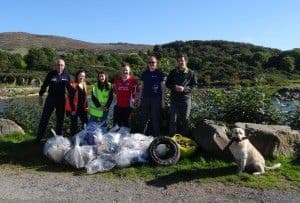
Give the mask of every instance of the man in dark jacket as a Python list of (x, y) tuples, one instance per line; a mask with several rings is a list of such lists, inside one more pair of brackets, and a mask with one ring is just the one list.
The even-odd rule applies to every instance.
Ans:
[[(177, 133), (184, 135), (186, 135), (188, 131), (188, 122), (190, 114), (191, 106), (191, 93), (194, 86), (197, 85), (197, 80), (195, 76), (194, 72), (187, 67), (188, 58), (184, 53), (177, 58), (178, 67), (172, 70), (169, 74), (167, 78), (166, 85), (171, 91), (170, 115), (169, 133), (170, 137)], [(179, 124), (177, 130), (177, 123)]]
[(48, 86), (48, 95), (45, 102), (42, 114), (39, 125), (36, 141), (38, 144), (44, 135), (51, 115), (55, 108), (56, 111), (56, 132), (58, 135), (62, 135), (63, 126), (65, 110), (65, 91), (66, 87), (71, 92), (70, 83), (70, 75), (64, 71), (65, 65), (64, 60), (60, 59), (56, 62), (57, 67), (56, 70), (50, 71), (47, 75), (41, 88), (39, 94), (39, 101), (40, 105), (43, 105), (43, 95), (46, 91)]
[(163, 72), (158, 69), (157, 65), (157, 61), (156, 57), (152, 56), (148, 58), (148, 65), (147, 70), (144, 71), (141, 76), (141, 81), (140, 90), (141, 94), (140, 99), (140, 132), (145, 134), (146, 132), (148, 121), (151, 117), (152, 127), (151, 132), (152, 136), (156, 137), (160, 135), (160, 112), (161, 108), (164, 108), (164, 104), (165, 82), (165, 76)]

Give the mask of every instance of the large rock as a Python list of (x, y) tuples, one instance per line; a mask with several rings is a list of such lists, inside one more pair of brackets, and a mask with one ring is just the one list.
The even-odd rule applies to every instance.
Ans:
[(194, 139), (201, 148), (207, 152), (211, 153), (215, 155), (223, 157), (227, 157), (231, 155), (230, 154), (229, 150), (227, 150), (223, 151), (229, 142), (230, 141), (226, 134), (228, 132), (228, 128), (223, 123), (210, 120), (205, 120), (203, 121), (197, 125), (195, 129), (193, 129), (192, 134)]
[(262, 154), (265, 158), (275, 157), (279, 155), (294, 155), (295, 153), (299, 153), (300, 139), (300, 135), (299, 131), (293, 130), (288, 126), (274, 125), (266, 125), (250, 123), (242, 123), (238, 122), (240, 123), (235, 123), (235, 126), (238, 127), (244, 128), (248, 137), (250, 141)]
[(3, 135), (5, 135), (15, 133), (19, 133), (24, 134), (24, 130), (18, 125), (15, 122), (8, 119), (6, 119), (0, 118), (0, 136)]

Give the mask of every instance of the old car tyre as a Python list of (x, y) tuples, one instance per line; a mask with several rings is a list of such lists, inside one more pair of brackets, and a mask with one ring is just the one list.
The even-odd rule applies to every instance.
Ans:
[[(152, 141), (152, 142), (149, 147), (149, 155), (151, 159), (155, 164), (162, 165), (172, 165), (177, 163), (180, 157), (180, 151), (178, 146), (176, 142), (170, 138), (169, 137), (165, 137), (161, 136), (156, 138)], [(157, 147), (161, 144), (165, 144), (168, 150), (168, 151), (165, 156), (164, 154), (163, 156), (157, 153)]]

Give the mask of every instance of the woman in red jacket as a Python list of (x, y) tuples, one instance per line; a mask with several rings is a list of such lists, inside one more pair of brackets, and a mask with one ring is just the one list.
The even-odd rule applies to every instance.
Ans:
[(134, 77), (130, 75), (130, 67), (128, 63), (124, 63), (122, 66), (122, 71), (121, 76), (120, 76), (115, 79), (113, 87), (117, 102), (114, 108), (114, 124), (118, 124), (119, 126), (130, 127), (129, 124), (129, 120), (131, 113), (133, 109), (134, 103), (137, 93), (138, 89), (138, 85), (137, 81)]
[(86, 81), (85, 77), (85, 73), (82, 69), (76, 73), (75, 80), (72, 84), (71, 82), (72, 89), (72, 93), (68, 96), (68, 99), (66, 99), (66, 111), (70, 113), (71, 122), (71, 126), (70, 130), (71, 136), (72, 136), (77, 133), (78, 129), (78, 118), (79, 116), (82, 126), (83, 129), (85, 123), (86, 125), (88, 121), (87, 112), (88, 108), (87, 93)]

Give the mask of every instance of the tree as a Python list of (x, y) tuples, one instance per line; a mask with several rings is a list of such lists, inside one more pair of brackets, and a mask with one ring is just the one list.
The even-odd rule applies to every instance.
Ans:
[(162, 50), (161, 46), (157, 45), (156, 44), (153, 48), (153, 55), (157, 57), (159, 60), (162, 56)]
[(267, 62), (270, 57), (271, 57), (271, 53), (267, 52), (266, 52), (258, 51), (260, 52), (256, 52), (252, 57), (251, 61), (251, 65), (256, 66), (260, 68), (264, 66)]
[(134, 53), (133, 54), (129, 54), (127, 58), (126, 57), (126, 62), (128, 62), (131, 66), (134, 69), (132, 70), (134, 74), (140, 74), (145, 67), (146, 67), (146, 63), (143, 60), (138, 54)]
[(188, 67), (194, 70), (200, 70), (202, 65), (202, 60), (196, 57), (190, 57), (188, 61)]
[(158, 62), (160, 63), (158, 65), (161, 70), (166, 73), (170, 72), (172, 69), (176, 67), (177, 63), (176, 59), (169, 57), (165, 57), (161, 58)]
[(8, 52), (0, 51), (0, 71), (5, 72), (9, 70), (10, 66), (10, 64)]
[(54, 61), (58, 58), (58, 54), (55, 49), (49, 48), (44, 48), (33, 48), (29, 49), (28, 53), (25, 57), (25, 60), (27, 64), (27, 68), (29, 69), (36, 70), (51, 70), (53, 69)]
[(295, 59), (293, 57), (289, 56), (286, 56), (282, 58), (280, 65), (280, 69), (290, 72), (294, 71), (295, 67)]
[(277, 55), (270, 57), (268, 60), (266, 67), (269, 68), (275, 68), (279, 69), (280, 65), (281, 58)]
[(282, 54), (286, 56), (290, 56), (294, 58), (295, 60), (295, 69), (300, 70), (300, 49), (294, 49), (292, 50), (286, 51), (282, 53)]
[(10, 58), (10, 61), (14, 68), (19, 69), (25, 69), (27, 65), (25, 62), (23, 58), (20, 54), (12, 54)]

